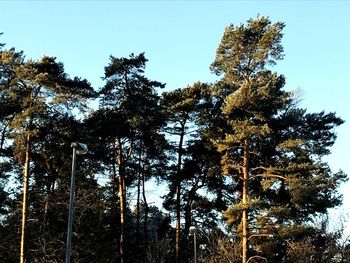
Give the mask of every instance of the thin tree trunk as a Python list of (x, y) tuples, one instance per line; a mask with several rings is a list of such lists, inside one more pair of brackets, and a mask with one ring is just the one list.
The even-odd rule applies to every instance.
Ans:
[(181, 251), (180, 242), (180, 230), (181, 210), (181, 177), (180, 179), (181, 174), (182, 158), (184, 134), (185, 125), (183, 124), (181, 128), (180, 138), (179, 142), (178, 151), (177, 174), (176, 179), (176, 263), (180, 263), (180, 255)]
[(189, 229), (191, 225), (192, 218), (191, 213), (191, 209), (193, 200), (192, 200), (190, 196), (189, 199), (187, 201), (185, 208), (185, 222), (184, 235), (186, 235), (186, 237), (189, 233)]
[(185, 207), (185, 226), (184, 235), (186, 235), (186, 237), (189, 233), (189, 229), (192, 223), (192, 206), (196, 195), (196, 191), (201, 187), (198, 187), (199, 180), (197, 178), (194, 184), (188, 193), (188, 198)]
[(5, 140), (6, 131), (7, 127), (7, 124), (4, 124), (1, 134), (0, 145), (0, 157), (3, 149), (3, 148)]
[(124, 263), (124, 245), (125, 231), (124, 227), (125, 221), (125, 208), (124, 185), (124, 180), (123, 175), (120, 174), (119, 177), (119, 185), (120, 205), (120, 234), (119, 238), (120, 248), (119, 253), (120, 251), (120, 262), (123, 263)]
[(118, 227), (119, 226), (115, 227), (114, 220), (117, 218), (119, 218), (118, 213), (118, 209), (116, 192), (117, 186), (117, 176), (116, 167), (117, 161), (115, 152), (117, 151), (116, 144), (115, 142), (113, 145), (114, 154), (113, 152), (112, 169), (112, 199), (111, 216), (110, 221), (111, 219), (112, 234), (116, 236), (115, 240), (116, 252), (116, 258), (118, 262), (119, 260), (120, 246), (120, 237), (119, 239), (120, 234), (118, 231)]
[(27, 203), (28, 181), (29, 176), (30, 160), (30, 134), (28, 133), (26, 138), (25, 157), (24, 175), (23, 180), (23, 190), (22, 211), (22, 217), (21, 234), (20, 255), (20, 263), (24, 263), (26, 260), (26, 250), (25, 252), (26, 246), (26, 233), (27, 211)]
[[(112, 167), (112, 194), (113, 202), (116, 202), (116, 189), (117, 181), (116, 162), (117, 164), (116, 156), (115, 151), (116, 153), (116, 146), (114, 142), (113, 148), (113, 152)], [(116, 206), (113, 205), (112, 212), (114, 212)]]
[(180, 263), (180, 181), (181, 180), (177, 179), (176, 192), (176, 262), (179, 263)]
[(44, 203), (44, 211), (43, 220), (42, 224), (41, 231), (43, 234), (46, 232), (47, 220), (48, 213), (49, 211), (49, 207), (51, 200), (53, 200), (55, 180), (54, 178), (53, 180), (47, 179), (50, 180), (46, 185), (46, 189), (47, 193)]
[(145, 175), (146, 174), (142, 173), (142, 191), (144, 207), (145, 212), (144, 225), (144, 231), (145, 245), (146, 251), (148, 248), (148, 219), (149, 207), (147, 201), (145, 187)]
[(125, 221), (126, 203), (125, 205), (126, 198), (125, 194), (126, 190), (125, 185), (125, 181), (124, 166), (122, 153), (122, 149), (121, 140), (119, 140), (118, 147), (118, 156), (119, 174), (119, 178), (118, 176), (119, 182), (119, 186), (120, 206), (120, 234), (119, 238), (120, 242), (120, 263), (124, 263), (125, 261), (125, 245), (124, 241), (125, 237), (125, 231), (124, 227)]
[(248, 239), (248, 226), (247, 219), (248, 215), (246, 207), (248, 200), (248, 191), (249, 169), (248, 165), (249, 161), (249, 140), (245, 138), (244, 142), (243, 151), (243, 183), (242, 196), (242, 200), (244, 208), (242, 212), (242, 263), (246, 263), (247, 261)]
[[(185, 210), (185, 223), (184, 232), (184, 236), (188, 237), (189, 235), (189, 229), (191, 225), (192, 221), (192, 213), (191, 215), (192, 210), (192, 206), (193, 200), (191, 194), (191, 190), (188, 199), (186, 203)], [(187, 262), (189, 261), (189, 253), (190, 249), (189, 248), (189, 244), (188, 239), (185, 239), (186, 243), (183, 248), (182, 250), (184, 257), (185, 255), (184, 261)]]
[(139, 240), (140, 228), (140, 207), (141, 189), (141, 150), (140, 148), (139, 157), (139, 162), (138, 175), (137, 192), (137, 205), (136, 203), (137, 209), (137, 215), (136, 230), (136, 234), (137, 238), (136, 240), (137, 244)]

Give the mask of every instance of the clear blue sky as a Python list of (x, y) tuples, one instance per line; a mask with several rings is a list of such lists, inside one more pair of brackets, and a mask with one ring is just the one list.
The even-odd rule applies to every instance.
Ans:
[[(336, 112), (347, 122), (337, 130), (338, 139), (332, 150), (332, 155), (326, 158), (334, 171), (341, 169), (350, 174), (350, 112), (349, 108), (350, 100), (349, 70), (350, 54), (350, 1), (285, 1), (169, 1), (45, 1), (0, 1), (0, 32), (5, 33), (0, 39), (8, 48), (14, 47), (18, 50), (23, 50), (27, 58), (37, 59), (44, 55), (56, 56), (58, 60), (64, 62), (67, 73), (71, 75), (86, 78), (97, 88), (104, 84), (100, 79), (111, 55), (118, 57), (127, 56), (131, 53), (144, 52), (149, 61), (145, 72), (149, 78), (167, 83), (167, 89), (181, 88), (198, 80), (205, 82), (215, 80), (215, 76), (210, 73), (209, 66), (213, 59), (225, 27), (231, 23), (238, 24), (258, 15), (269, 16), (272, 21), (283, 21), (286, 25), (284, 32), (285, 59), (275, 67), (276, 71), (286, 76), (286, 89), (291, 90), (300, 88), (303, 92), (303, 100), (300, 104), (311, 112), (326, 110)], [(350, 182), (341, 188), (344, 195), (344, 209), (350, 212)]]

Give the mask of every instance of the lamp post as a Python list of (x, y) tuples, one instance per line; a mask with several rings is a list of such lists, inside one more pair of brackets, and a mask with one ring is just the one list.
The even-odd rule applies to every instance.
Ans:
[(86, 145), (81, 143), (76, 142), (72, 142), (74, 143), (71, 143), (71, 148), (73, 149), (72, 160), (71, 182), (70, 197), (69, 209), (68, 222), (66, 249), (66, 263), (70, 263), (71, 261), (71, 257), (72, 237), (72, 229), (73, 217), (74, 203), (75, 181), (75, 175), (76, 159), (76, 155), (83, 155), (87, 153), (88, 149)]
[(189, 235), (193, 235), (194, 239), (194, 263), (197, 263), (197, 255), (196, 251), (197, 253), (196, 248), (197, 248), (196, 243), (196, 231), (197, 231), (195, 226), (190, 226), (189, 231)]

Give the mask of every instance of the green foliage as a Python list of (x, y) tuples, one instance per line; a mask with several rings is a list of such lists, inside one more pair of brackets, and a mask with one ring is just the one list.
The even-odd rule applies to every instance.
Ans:
[(211, 66), (211, 70), (218, 75), (225, 74), (225, 79), (228, 81), (242, 81), (246, 77), (250, 78), (253, 75), (265, 69), (267, 65), (275, 65), (277, 60), (283, 59), (283, 47), (280, 42), (282, 38), (282, 29), (284, 28), (284, 24), (280, 22), (273, 24), (271, 22), (267, 17), (258, 17), (258, 18), (248, 20), (247, 25), (242, 24), (236, 27), (232, 24), (227, 27), (226, 28), (220, 44), (217, 50), (217, 55), (215, 60)]
[[(270, 234), (276, 237), (276, 241), (271, 240), (263, 246), (250, 242), (258, 255), (274, 257), (282, 260), (282, 255), (274, 255), (275, 245), (287, 246), (285, 238), (278, 239), (276, 234), (287, 225), (298, 227), (310, 222), (315, 215), (327, 213), (327, 209), (341, 204), (341, 197), (337, 192), (338, 185), (346, 180), (346, 175), (342, 173), (332, 173), (327, 164), (321, 161), (321, 157), (329, 153), (329, 147), (334, 143), (335, 137), (334, 128), (344, 122), (332, 113), (309, 113), (296, 107), (291, 92), (282, 91), (285, 81), (283, 76), (279, 76), (268, 68), (284, 57), (281, 44), (283, 23), (272, 24), (266, 16), (248, 20), (246, 25), (227, 27), (217, 50), (216, 56), (211, 68), (214, 73), (222, 75), (222, 79), (213, 85), (211, 95), (207, 99), (212, 101), (214, 113), (209, 120), (213, 123), (207, 126), (206, 135), (221, 154), (222, 174), (232, 176), (235, 188), (233, 194), (232, 203), (223, 214), (226, 223), (240, 233), (242, 210), (248, 211), (249, 231), (252, 235)], [(242, 182), (244, 169), (248, 169), (248, 202), (242, 203)], [(245, 167), (242, 162), (243, 158), (249, 158)], [(247, 151), (244, 142), (249, 142)]]
[[(27, 262), (63, 262), (65, 247), (71, 161), (70, 142), (80, 141), (88, 144), (89, 154), (78, 158), (72, 253), (74, 262), (114, 262), (120, 260), (119, 250), (121, 245), (119, 238), (123, 232), (125, 262), (173, 262), (175, 253), (175, 219), (179, 219), (181, 259), (185, 261), (191, 259), (193, 240), (188, 238), (189, 225), (197, 225), (198, 252), (205, 262), (241, 262), (241, 236), (243, 232), (242, 211), (248, 211), (249, 263), (266, 257), (269, 262), (346, 262), (350, 250), (348, 241), (340, 242), (341, 232), (331, 233), (323, 225), (315, 226), (315, 220), (342, 203), (342, 198), (338, 191), (340, 184), (348, 179), (343, 171), (333, 172), (324, 160), (336, 138), (335, 128), (344, 122), (334, 113), (310, 113), (298, 107), (293, 92), (284, 91), (285, 77), (272, 71), (272, 67), (283, 58), (282, 36), (283, 22), (272, 23), (269, 18), (258, 16), (244, 24), (227, 26), (210, 69), (222, 78), (213, 85), (197, 82), (184, 88), (158, 93), (164, 84), (148, 79), (145, 74), (147, 60), (143, 53), (123, 58), (111, 56), (103, 78), (106, 84), (96, 93), (87, 80), (78, 77), (70, 78), (57, 58), (45, 56), (38, 61), (25, 59), (23, 52), (0, 47), (0, 262), (18, 262), (21, 217), (22, 173), (25, 157), (26, 139), (30, 138), (30, 175), (28, 195), (27, 250)], [(158, 191), (157, 185), (148, 190), (146, 182), (150, 179), (168, 187), (163, 197), (163, 207), (169, 214), (150, 204), (149, 191)], [(244, 169), (248, 170), (246, 202), (243, 202), (243, 182)], [(99, 108), (88, 109), (91, 99), (100, 104)], [(121, 219), (125, 220), (122, 230)], [(227, 226), (224, 232), (223, 221)]]

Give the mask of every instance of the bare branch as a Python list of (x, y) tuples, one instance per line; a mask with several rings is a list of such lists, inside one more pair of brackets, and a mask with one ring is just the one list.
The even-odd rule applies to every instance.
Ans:
[(263, 177), (278, 178), (284, 180), (288, 179), (287, 178), (283, 176), (279, 175), (266, 173), (267, 174), (258, 174), (251, 177), (248, 179), (253, 179), (257, 177)]
[(249, 263), (249, 261), (255, 258), (257, 258), (265, 260), (265, 262), (267, 262), (267, 258), (260, 256), (256, 255), (251, 257), (245, 262), (248, 263)]

